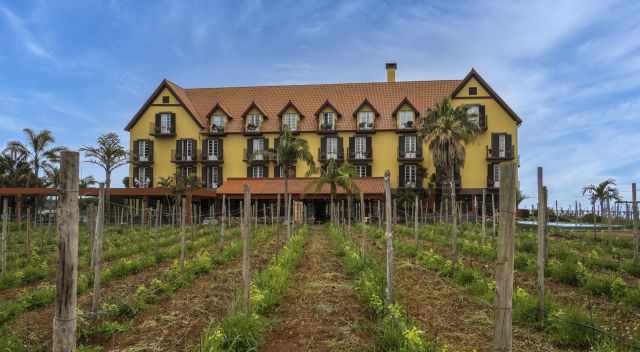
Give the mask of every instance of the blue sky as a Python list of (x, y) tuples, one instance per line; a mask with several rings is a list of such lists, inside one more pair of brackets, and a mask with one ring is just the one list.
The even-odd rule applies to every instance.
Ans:
[[(185, 87), (330, 82), (384, 81), (384, 62), (398, 62), (398, 80), (460, 79), (474, 66), (525, 121), (520, 129), (521, 187), (528, 195), (535, 195), (535, 168), (543, 165), (551, 201), (558, 200), (563, 207), (581, 199), (580, 187), (614, 176), (626, 197), (630, 198), (630, 183), (640, 180), (640, 26), (640, 2), (628, 1), (538, 1), (523, 8), (513, 1), (423, 2), (401, 1), (197, 1), (0, 1), (0, 8), (0, 143), (21, 138), (22, 127), (52, 129), (59, 143), (72, 148), (93, 142), (100, 133), (116, 131), (127, 141), (123, 127), (156, 86), (165, 77)], [(82, 176), (92, 174), (102, 179), (101, 171), (83, 164)], [(127, 172), (123, 167), (115, 174), (116, 186)]]

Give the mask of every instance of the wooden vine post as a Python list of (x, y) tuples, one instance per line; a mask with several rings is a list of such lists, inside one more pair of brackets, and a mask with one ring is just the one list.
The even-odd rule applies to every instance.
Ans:
[(537, 167), (538, 200), (538, 206), (537, 241), (538, 239), (537, 248), (537, 279), (538, 301), (538, 321), (542, 323), (544, 320), (545, 305), (544, 300), (545, 293), (544, 284), (545, 272), (544, 274), (545, 264), (545, 224), (546, 208), (544, 200), (545, 196), (544, 192), (543, 177), (543, 171), (542, 167)]
[(26, 235), (25, 244), (26, 248), (25, 249), (27, 258), (30, 259), (32, 254), (31, 247), (31, 207), (27, 207)]
[(516, 199), (516, 170), (514, 162), (500, 164), (500, 172), (501, 180), (500, 184), (499, 203), (501, 220), (497, 248), (496, 275), (496, 314), (495, 337), (495, 352), (512, 352), (512, 308), (513, 286), (514, 260), (514, 242)]
[(393, 249), (392, 218), (393, 220), (391, 205), (392, 205), (391, 198), (390, 173), (388, 169), (384, 176), (385, 206), (386, 230), (385, 229), (386, 245), (386, 278), (385, 303), (388, 305), (393, 303), (393, 270), (394, 266)]
[(94, 282), (92, 302), (91, 313), (91, 317), (96, 317), (100, 300), (101, 270), (101, 259), (103, 243), (104, 210), (104, 202), (105, 198), (104, 189), (104, 184), (100, 183), (98, 208), (97, 213), (97, 217), (95, 223), (93, 254), (92, 257), (95, 258), (94, 263)]
[(419, 198), (417, 194), (415, 195), (414, 208), (414, 234), (416, 245), (416, 249), (418, 246), (419, 235), (418, 237), (419, 216), (418, 212), (419, 206)]
[(250, 223), (251, 205), (251, 194), (249, 185), (245, 184), (244, 187), (244, 218), (242, 222), (242, 239), (243, 243), (242, 266), (243, 294), (242, 305), (243, 303), (243, 312), (248, 315), (250, 306), (250, 260), (249, 262), (250, 231), (251, 221)]
[(482, 208), (481, 212), (482, 220), (482, 230), (483, 240), (485, 239), (486, 235), (486, 190), (484, 187), (482, 190)]
[(61, 153), (60, 168), (60, 194), (57, 209), (57, 227), (59, 235), (58, 250), (59, 254), (56, 278), (56, 289), (55, 310), (53, 322), (53, 335), (52, 352), (72, 352), (76, 350), (76, 320), (77, 298), (79, 211), (79, 152), (65, 151)]
[(633, 231), (635, 243), (634, 248), (634, 261), (640, 261), (640, 233), (638, 230), (638, 216), (639, 218), (638, 209), (636, 183), (632, 183), (632, 201), (633, 223)]
[(185, 251), (186, 247), (185, 238), (185, 225), (188, 216), (187, 211), (187, 202), (186, 198), (182, 198), (181, 217), (180, 226), (181, 246), (179, 262), (179, 266), (181, 273), (184, 269), (185, 259)]
[(2, 236), (0, 239), (0, 273), (4, 275), (6, 272), (7, 244), (8, 230), (8, 199), (6, 196), (3, 200), (2, 223)]
[(226, 195), (223, 194), (221, 209), (220, 231), (219, 240), (220, 248), (224, 247), (223, 246), (224, 240), (225, 226), (226, 206)]

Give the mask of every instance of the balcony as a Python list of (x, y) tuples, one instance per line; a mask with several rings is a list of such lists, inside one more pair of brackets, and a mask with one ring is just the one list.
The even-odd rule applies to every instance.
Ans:
[(411, 151), (405, 151), (398, 149), (398, 161), (421, 161), (423, 160), (423, 156), (421, 151), (415, 151), (417, 150)]
[(223, 161), (223, 155), (219, 154), (209, 154), (206, 150), (202, 150), (200, 161), (204, 163), (222, 163)]
[(248, 162), (254, 162), (258, 163), (263, 162), (268, 162), (269, 160), (269, 156), (265, 150), (250, 151), (246, 149), (245, 148), (243, 153), (244, 157), (243, 161)]
[(148, 179), (142, 180), (136, 177), (137, 178), (133, 178), (132, 181), (133, 183), (129, 186), (131, 186), (134, 188), (149, 188), (153, 187), (152, 182), (149, 177)]
[(349, 148), (348, 149), (348, 155), (349, 161), (357, 162), (358, 161), (371, 161), (372, 159), (372, 150), (367, 150), (363, 152), (356, 152), (355, 149)]
[(397, 131), (400, 132), (415, 132), (417, 129), (416, 123), (413, 121), (408, 121), (404, 123), (398, 123), (398, 127)]
[(338, 149), (337, 151), (333, 152), (323, 151), (321, 147), (318, 150), (319, 160), (323, 162), (326, 161), (333, 159), (339, 161), (345, 160), (344, 159), (344, 155), (342, 150)]
[(174, 126), (170, 126), (167, 128), (163, 128), (159, 126), (155, 126), (157, 125), (155, 123), (151, 123), (149, 129), (149, 134), (156, 137), (168, 137), (175, 136), (176, 134), (175, 128)]
[(490, 177), (487, 177), (487, 188), (494, 189), (499, 189), (500, 185), (500, 181), (498, 180), (496, 180)]
[(224, 125), (215, 125), (215, 124), (210, 126), (208, 134), (218, 136), (225, 135), (225, 130)]
[(262, 133), (261, 130), (261, 124), (253, 124), (249, 123), (245, 125), (243, 129), (243, 133), (246, 135), (258, 135)]
[(499, 150), (494, 150), (488, 146), (486, 148), (486, 159), (489, 161), (500, 161), (513, 160), (514, 156), (514, 145), (509, 145), (503, 153), (500, 153)]
[(195, 149), (195, 147), (192, 153), (187, 153), (183, 151), (179, 153), (175, 150), (171, 150), (171, 161), (175, 163), (193, 163), (197, 161), (197, 156), (196, 158), (197, 153)]
[(148, 155), (140, 155), (133, 153), (130, 154), (129, 157), (130, 162), (136, 164), (149, 164), (153, 163), (153, 152), (152, 152)]
[(375, 129), (374, 124), (373, 122), (359, 122), (357, 128), (358, 133), (375, 133)]
[(323, 134), (329, 134), (336, 133), (335, 124), (334, 122), (333, 124), (327, 123), (320, 123), (318, 126), (318, 133)]

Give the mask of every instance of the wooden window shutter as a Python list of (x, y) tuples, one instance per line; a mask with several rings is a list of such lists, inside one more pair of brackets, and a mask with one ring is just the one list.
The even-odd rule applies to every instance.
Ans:
[(153, 187), (154, 176), (153, 175), (153, 168), (149, 167), (148, 170), (149, 183), (147, 187)]
[(217, 139), (218, 147), (218, 153), (219, 151), (218, 159), (220, 160), (224, 160), (223, 141), (224, 140), (219, 138)]
[(424, 176), (425, 178), (425, 169), (419, 165), (418, 165), (416, 169), (416, 188), (422, 188), (423, 182)]
[(270, 166), (266, 165), (261, 166), (263, 167), (263, 176), (264, 178), (268, 178), (269, 176), (269, 167)]
[(369, 165), (366, 165), (366, 176), (368, 177), (372, 177), (372, 168), (371, 164), (367, 164)]
[(487, 122), (485, 110), (485, 106), (483, 105), (479, 105), (479, 125), (481, 130), (486, 130), (487, 128)]
[(253, 150), (253, 140), (254, 139), (250, 138), (248, 139), (247, 140), (247, 152), (246, 159), (249, 160), (252, 158)]
[(500, 134), (498, 133), (492, 133), (491, 138), (491, 156), (496, 157), (499, 155), (499, 140)]
[(247, 168), (247, 178), (252, 178), (252, 168), (253, 167), (249, 166)]
[(344, 155), (343, 150), (343, 137), (338, 137), (338, 159), (343, 159)]
[(404, 164), (400, 164), (399, 167), (399, 176), (398, 183), (399, 187), (404, 187), (405, 175), (405, 169)]
[(280, 170), (281, 166), (277, 164), (275, 164), (274, 169), (274, 176), (275, 178), (279, 178), (281, 177)]
[(183, 145), (184, 140), (176, 140), (176, 160), (181, 160), (182, 157)]
[(489, 187), (493, 187), (493, 165), (492, 163), (488, 163), (487, 174), (487, 186)]
[(221, 166), (216, 167), (218, 168), (217, 180), (216, 181), (218, 186), (221, 186), (223, 182), (223, 167)]
[(139, 153), (139, 144), (140, 140), (136, 140), (133, 144), (133, 153), (135, 157), (136, 160), (140, 154)]
[(161, 115), (160, 113), (156, 113), (155, 118), (155, 128), (156, 132), (160, 131), (161, 123)]
[(398, 146), (399, 154), (401, 158), (404, 158), (405, 152), (405, 137), (406, 136), (403, 135), (399, 136), (399, 142)]
[(366, 139), (366, 154), (368, 158), (372, 158), (372, 138), (371, 136), (367, 136)]
[(421, 137), (417, 135), (416, 136), (416, 155), (419, 159), (420, 158), (422, 157), (423, 141)]
[(171, 132), (175, 134), (176, 132), (176, 117), (175, 113), (171, 113)]
[(263, 143), (263, 147), (264, 145), (263, 149), (264, 151), (269, 150), (269, 139), (265, 137), (263, 137), (264, 142)]
[(512, 158), (513, 156), (513, 155), (512, 136), (510, 134), (506, 134), (505, 137), (506, 154), (507, 158)]
[(209, 181), (209, 177), (210, 167), (208, 166), (203, 166), (202, 169), (202, 181), (204, 187), (209, 188), (210, 186)]
[(327, 137), (323, 136), (322, 138), (321, 136), (321, 142), (320, 155), (320, 159), (324, 159), (326, 157), (327, 143)]
[(154, 144), (153, 140), (148, 140), (147, 143), (149, 150), (149, 157), (150, 161), (152, 161), (154, 160), (153, 156), (154, 152)]
[(354, 158), (355, 156), (355, 137), (352, 136), (350, 137), (348, 142), (349, 144), (348, 148), (349, 158)]

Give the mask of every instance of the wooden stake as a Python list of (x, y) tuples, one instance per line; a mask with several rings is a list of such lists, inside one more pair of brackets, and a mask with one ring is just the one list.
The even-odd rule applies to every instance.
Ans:
[(381, 206), (381, 202), (379, 199), (377, 202), (377, 211), (378, 223), (378, 227), (382, 228), (382, 217)]
[(544, 275), (545, 261), (545, 224), (546, 208), (544, 204), (543, 168), (539, 166), (537, 170), (538, 194), (538, 218), (537, 235), (538, 243), (537, 250), (538, 248), (537, 257), (537, 278), (538, 300), (538, 321), (543, 324), (545, 305), (544, 298), (545, 294), (544, 285), (545, 273)]
[(386, 223), (385, 238), (386, 236), (386, 279), (385, 302), (387, 306), (394, 302), (393, 289), (393, 271), (394, 267), (393, 246), (392, 221), (391, 198), (390, 171), (386, 170), (384, 177), (385, 203)]
[(499, 352), (508, 352), (512, 351), (512, 312), (513, 278), (514, 264), (513, 260), (514, 252), (514, 242), (516, 195), (516, 171), (514, 163), (509, 162), (500, 164), (500, 208), (501, 224), (499, 234), (497, 250), (496, 273), (496, 314), (495, 347), (494, 351)]
[(250, 269), (249, 254), (250, 228), (251, 200), (250, 187), (246, 183), (244, 186), (244, 219), (242, 223), (243, 257), (242, 268), (243, 290), (243, 310), (245, 314), (248, 314), (250, 309)]
[(4, 196), (3, 201), (2, 226), (2, 237), (0, 240), (0, 273), (4, 275), (7, 271), (6, 267), (7, 255), (7, 248), (8, 226), (8, 219), (9, 215), (8, 210), (8, 198)]
[(53, 352), (73, 352), (76, 348), (76, 320), (77, 298), (78, 243), (79, 221), (79, 153), (70, 151), (61, 152), (60, 168), (61, 192), (58, 200), (57, 217), (57, 227), (59, 235), (58, 251), (59, 255), (56, 279), (56, 291), (55, 310), (53, 322), (53, 339), (52, 348)]
[(186, 247), (185, 238), (185, 224), (188, 220), (187, 219), (188, 214), (187, 213), (187, 198), (182, 198), (181, 217), (180, 226), (181, 244), (181, 248), (179, 262), (179, 266), (181, 273), (184, 269), (185, 259), (185, 251)]
[(27, 215), (26, 224), (26, 243), (25, 241), (26, 249), (25, 247), (27, 259), (30, 259), (32, 254), (31, 247), (31, 207), (27, 207), (27, 212), (26, 217)]
[(95, 318), (97, 314), (100, 298), (101, 270), (101, 258), (103, 243), (102, 236), (103, 238), (104, 214), (104, 184), (100, 182), (99, 197), (97, 216), (95, 223), (93, 254), (92, 257), (95, 258), (94, 263), (94, 280), (93, 295), (91, 311), (91, 316)]
[(485, 239), (486, 235), (486, 189), (482, 188), (482, 208), (481, 212), (482, 220), (482, 230), (483, 240)]
[(220, 225), (220, 230), (219, 241), (220, 247), (222, 250), (224, 241), (225, 226), (226, 206), (226, 196), (227, 195), (223, 194), (222, 203), (222, 207)]
[(415, 196), (414, 209), (414, 234), (416, 246), (417, 249), (418, 245), (418, 242), (419, 238), (418, 233), (419, 215), (418, 217), (419, 201), (417, 193)]
[(632, 183), (632, 201), (633, 221), (633, 225), (632, 225), (635, 242), (634, 251), (634, 259), (636, 262), (640, 260), (640, 233), (638, 230), (638, 216), (639, 218), (638, 210), (638, 206), (636, 188), (636, 183)]

